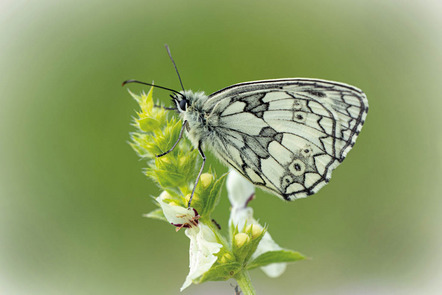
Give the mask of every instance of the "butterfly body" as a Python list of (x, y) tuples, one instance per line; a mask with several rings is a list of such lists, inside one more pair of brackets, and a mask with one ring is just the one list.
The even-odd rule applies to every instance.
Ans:
[[(187, 122), (186, 131), (187, 129), (187, 136), (195, 147), (198, 147), (198, 144), (204, 139), (211, 135), (211, 129), (212, 123), (207, 112), (204, 108), (204, 103), (208, 97), (202, 92), (194, 92), (187, 90), (181, 92), (183, 96), (186, 101), (185, 108), (183, 109), (179, 107), (179, 102), (184, 100), (180, 97), (175, 97), (174, 99), (177, 104), (178, 111), (180, 112), (180, 116), (183, 122)], [(183, 103), (180, 104), (183, 106)]]
[(204, 157), (202, 150), (209, 147), (222, 162), (235, 169), (253, 183), (270, 191), (285, 200), (292, 200), (310, 195), (316, 192), (330, 180), (332, 170), (340, 164), (354, 144), (365, 120), (368, 110), (368, 104), (365, 94), (358, 88), (341, 83), (315, 79), (291, 78), (248, 82), (232, 85), (208, 96), (201, 92), (182, 91), (180, 95), (175, 95), (174, 99), (181, 117), (186, 124), (187, 136)]

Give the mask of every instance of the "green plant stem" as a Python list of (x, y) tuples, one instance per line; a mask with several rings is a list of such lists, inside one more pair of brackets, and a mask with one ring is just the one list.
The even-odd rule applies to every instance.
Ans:
[(236, 280), (240, 288), (244, 295), (254, 295), (256, 294), (252, 284), (251, 281), (249, 274), (247, 270), (244, 269), (238, 273), (235, 277)]

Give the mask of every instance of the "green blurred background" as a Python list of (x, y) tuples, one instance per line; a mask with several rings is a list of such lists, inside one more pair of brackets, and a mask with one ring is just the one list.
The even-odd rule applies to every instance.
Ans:
[[(188, 238), (165, 223), (141, 217), (155, 207), (149, 196), (159, 194), (158, 190), (141, 172), (144, 165), (127, 144), (136, 105), (120, 82), (132, 78), (178, 89), (179, 83), (163, 45), (168, 42), (180, 70), (185, 87), (210, 93), (233, 83), (261, 79), (292, 77), (309, 77), (342, 81), (359, 87), (367, 93), (370, 109), (366, 123), (355, 147), (343, 165), (335, 171), (331, 183), (313, 197), (288, 204), (261, 191), (252, 205), (258, 218), (269, 225), (270, 232), (281, 246), (299, 251), (313, 258), (289, 266), (282, 277), (270, 280), (259, 270), (252, 271), (252, 279), (259, 294), (440, 294), (442, 290), (442, 240), (441, 236), (442, 208), (440, 183), (442, 174), (441, 122), (438, 117), (441, 109), (442, 26), (440, 1), (349, 0), (327, 1), (149, 1), (28, 1), (11, 0), (0, 2), (0, 279), (0, 294), (177, 294), (188, 271)], [(234, 294), (233, 287), (227, 282), (215, 282), (191, 287), (182, 294)], [(214, 217), (226, 226), (229, 204), (225, 196)], [(155, 96), (168, 103), (168, 92), (156, 89)], [(137, 93), (148, 88), (130, 84), (130, 89)], [(210, 158), (219, 173), (228, 170)]]

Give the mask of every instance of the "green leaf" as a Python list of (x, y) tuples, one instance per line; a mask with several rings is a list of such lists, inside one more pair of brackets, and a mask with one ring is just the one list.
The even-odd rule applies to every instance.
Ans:
[(247, 265), (247, 269), (251, 269), (268, 265), (268, 264), (286, 262), (292, 262), (305, 259), (303, 255), (298, 252), (293, 251), (289, 250), (281, 250), (277, 251), (272, 251), (266, 252), (256, 258)]
[(209, 195), (205, 198), (206, 200), (205, 205), (199, 213), (202, 216), (209, 218), (211, 214), (212, 213), (219, 202), (221, 194), (221, 190), (225, 181), (227, 174), (227, 172), (220, 177), (216, 180), (211, 189)]
[(159, 220), (166, 221), (168, 223), (169, 223), (165, 217), (161, 208), (159, 208), (152, 211), (151, 212), (144, 215), (146, 217)]
[(200, 277), (196, 280), (194, 280), (194, 283), (201, 283), (207, 281), (224, 281), (229, 279), (235, 276), (237, 272), (241, 269), (241, 265), (237, 262), (228, 262), (230, 263), (217, 264), (213, 265), (211, 269), (205, 273)]

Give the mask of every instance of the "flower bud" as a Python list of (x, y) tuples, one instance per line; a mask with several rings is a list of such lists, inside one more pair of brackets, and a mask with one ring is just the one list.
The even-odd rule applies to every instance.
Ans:
[(186, 165), (186, 164), (190, 159), (190, 157), (188, 156), (181, 156), (179, 159), (179, 163), (180, 167), (182, 167)]
[(252, 239), (254, 239), (258, 237), (262, 234), (263, 228), (258, 224), (251, 224), (246, 228), (246, 232), (250, 232), (252, 236)]
[(235, 235), (234, 240), (237, 247), (240, 248), (245, 244), (249, 242), (250, 242), (250, 237), (245, 233), (239, 233)]
[[(196, 205), (199, 201), (199, 199), (200, 199), (198, 194), (194, 193), (193, 197), (192, 198), (192, 207), (198, 206)], [(190, 199), (191, 194), (187, 194), (185, 197), (185, 204), (187, 205)]]
[(173, 196), (168, 193), (170, 192), (164, 191), (160, 194), (159, 198), (164, 201), (164, 200), (168, 200), (173, 199)]
[(156, 160), (159, 166), (160, 165), (170, 164), (171, 162), (169, 157), (157, 157)]
[(229, 253), (225, 252), (227, 253), (225, 253), (220, 257), (218, 261), (222, 264), (224, 264), (235, 260), (233, 256)]
[(214, 176), (212, 174), (208, 173), (203, 173), (200, 178), (201, 186), (202, 184), (203, 188), (206, 188), (210, 186), (214, 178)]

